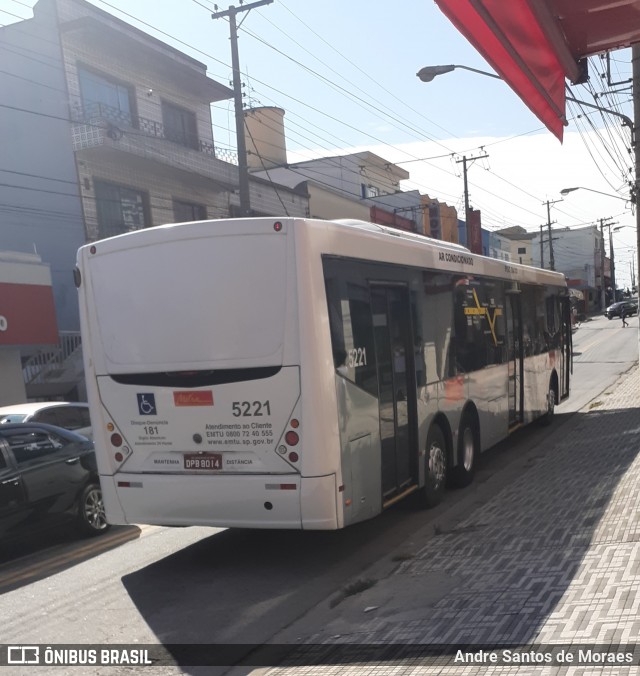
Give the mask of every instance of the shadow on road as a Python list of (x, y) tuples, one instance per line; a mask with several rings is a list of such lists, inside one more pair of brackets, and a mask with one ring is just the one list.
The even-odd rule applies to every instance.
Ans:
[[(534, 641), (573, 581), (591, 545), (624, 537), (623, 516), (618, 515), (615, 534), (599, 525), (621, 480), (626, 479), (640, 447), (640, 409), (583, 412), (556, 420), (546, 431), (531, 426), (494, 448), (484, 459), (475, 484), (466, 490), (449, 492), (443, 506), (418, 514), (405, 504), (366, 523), (336, 532), (225, 530), (123, 578), (124, 585), (143, 618), (186, 673), (200, 673), (192, 664), (220, 664), (221, 654), (212, 644), (239, 644), (233, 662), (257, 665), (266, 653), (252, 651), (313, 609), (305, 623), (305, 633), (291, 640), (326, 644), (338, 632), (341, 642), (351, 642), (356, 647), (339, 649), (341, 662), (362, 662), (364, 648), (400, 640), (415, 654), (415, 645), (472, 644), (519, 644)], [(385, 555), (395, 562), (383, 578), (362, 589), (362, 593), (335, 605), (330, 602), (347, 582), (366, 575), (366, 568)], [(290, 658), (297, 664), (332, 663), (330, 647), (297, 646)], [(364, 616), (361, 609), (382, 598), (387, 600), (377, 615)], [(462, 516), (448, 526), (447, 515), (454, 510)], [(176, 644), (194, 644), (193, 649)]]
[(105, 533), (96, 537), (80, 538), (72, 525), (58, 525), (54, 527), (48, 526), (34, 527), (26, 534), (3, 539), (0, 545), (0, 593), (5, 593), (57, 573), (119, 546), (128, 541), (139, 538), (140, 529), (134, 526), (113, 526)]

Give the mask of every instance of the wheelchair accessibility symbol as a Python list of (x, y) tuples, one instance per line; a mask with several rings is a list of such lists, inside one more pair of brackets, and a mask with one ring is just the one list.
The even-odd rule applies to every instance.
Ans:
[(155, 395), (152, 393), (137, 393), (137, 397), (138, 407), (140, 415), (157, 415), (156, 405), (155, 400)]

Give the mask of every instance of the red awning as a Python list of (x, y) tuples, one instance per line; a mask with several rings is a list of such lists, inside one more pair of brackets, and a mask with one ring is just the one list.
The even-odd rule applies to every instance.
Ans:
[(640, 0), (435, 0), (441, 9), (464, 36), (468, 39), (541, 121), (562, 141), (565, 118), (565, 77), (574, 83), (581, 80), (585, 71), (579, 61), (589, 55), (627, 46), (640, 41)]

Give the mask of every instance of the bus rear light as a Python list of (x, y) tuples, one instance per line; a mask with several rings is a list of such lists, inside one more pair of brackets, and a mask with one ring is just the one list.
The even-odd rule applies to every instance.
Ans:
[(296, 490), (297, 487), (296, 484), (280, 484), (280, 490)]
[(295, 429), (297, 429), (298, 428), (300, 423), (299, 422), (298, 420), (294, 418), (290, 422), (290, 426)]
[(114, 423), (110, 422), (108, 423), (107, 423), (106, 427), (109, 432), (113, 432), (115, 429)]
[(286, 433), (285, 438), (286, 443), (290, 446), (294, 446), (298, 444), (299, 440), (299, 435), (294, 431), (291, 430)]
[(112, 445), (116, 447), (120, 447), (123, 443), (123, 439), (120, 434), (116, 433), (115, 433), (111, 435), (110, 440)]
[(277, 221), (273, 224), (273, 228), (275, 232), (279, 232), (282, 230), (283, 226), (282, 222), (278, 221)]
[(294, 451), (292, 451), (289, 455), (288, 457), (290, 461), (295, 463), (296, 462), (300, 459), (299, 458), (298, 454)]
[(124, 457), (122, 453), (120, 452), (116, 452), (114, 457), (117, 462), (122, 462), (124, 459)]

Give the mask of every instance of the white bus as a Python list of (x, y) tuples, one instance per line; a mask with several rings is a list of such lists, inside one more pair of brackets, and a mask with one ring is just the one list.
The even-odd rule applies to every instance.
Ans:
[(538, 418), (551, 419), (556, 404), (569, 395), (571, 332), (567, 285), (562, 274), (474, 255), (464, 247), (360, 221), (333, 222), (293, 218), (252, 218), (163, 225), (99, 241), (79, 249), (75, 275), (79, 293), (85, 370), (100, 477), (108, 521), (114, 524), (201, 525), (262, 528), (337, 529), (368, 519), (410, 493), (419, 492), (426, 506), (441, 500), (447, 482), (462, 486), (471, 482), (479, 453), (507, 437), (513, 430)]

